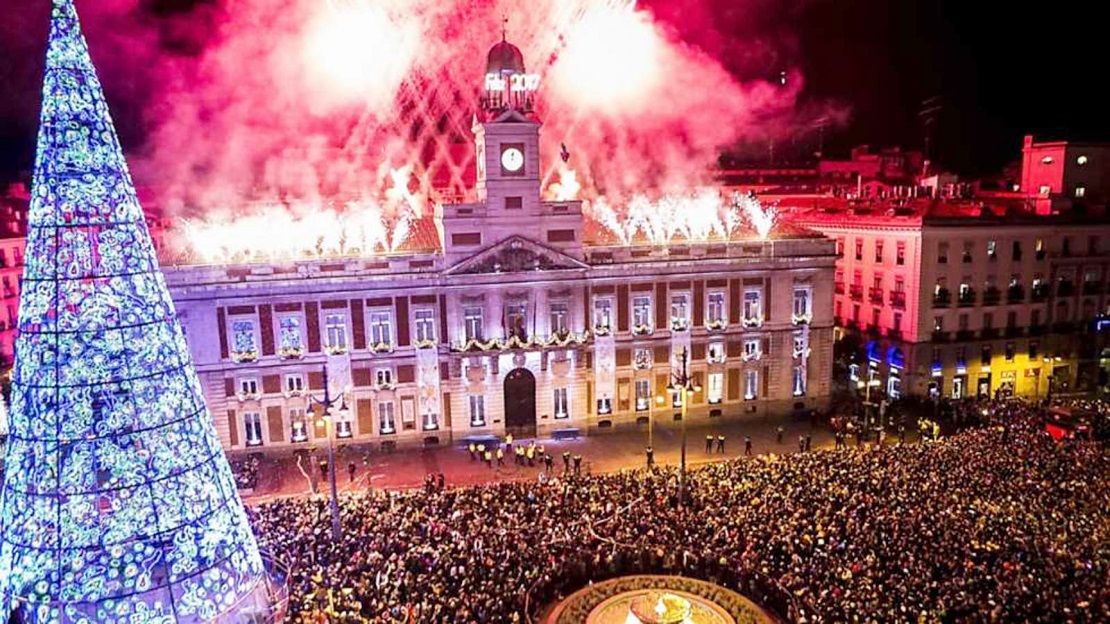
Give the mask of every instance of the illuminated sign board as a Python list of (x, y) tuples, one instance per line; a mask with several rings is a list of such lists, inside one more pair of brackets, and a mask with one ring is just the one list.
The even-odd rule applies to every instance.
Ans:
[(540, 82), (540, 74), (511, 74), (505, 77), (497, 73), (490, 73), (485, 75), (485, 91), (533, 92), (537, 90)]

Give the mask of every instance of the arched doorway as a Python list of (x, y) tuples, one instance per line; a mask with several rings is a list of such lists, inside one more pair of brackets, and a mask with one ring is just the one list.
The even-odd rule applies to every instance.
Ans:
[(536, 402), (535, 395), (536, 391), (534, 375), (527, 368), (517, 368), (506, 376), (504, 384), (504, 400), (506, 431), (518, 438), (525, 438), (534, 437), (536, 433)]

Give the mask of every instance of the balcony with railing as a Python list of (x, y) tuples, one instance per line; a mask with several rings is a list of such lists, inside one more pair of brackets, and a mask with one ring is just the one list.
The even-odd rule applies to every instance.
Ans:
[(1060, 334), (1070, 334), (1076, 331), (1077, 324), (1070, 321), (1060, 321), (1053, 323), (1052, 328), (1053, 333)]
[(879, 326), (873, 323), (869, 323), (866, 328), (866, 332), (869, 337), (874, 338), (878, 338), (881, 334), (881, 330)]
[(1023, 301), (1025, 297), (1025, 292), (1023, 287), (1019, 285), (1012, 285), (1007, 290), (1007, 302), (1012, 304), (1015, 303), (1019, 303)]
[(902, 340), (904, 335), (902, 330), (898, 329), (891, 328), (887, 330), (886, 335), (889, 339), (894, 340)]
[(983, 328), (980, 332), (980, 337), (986, 340), (995, 339), (999, 338), (1000, 334), (999, 329), (995, 328)]
[(983, 306), (997, 306), (1001, 299), (1001, 291), (996, 287), (989, 287), (984, 290), (983, 297)]
[(871, 287), (868, 291), (869, 299), (872, 304), (877, 305), (882, 305), (884, 300), (884, 292), (882, 288)]
[(858, 284), (854, 284), (850, 286), (850, 290), (849, 293), (852, 300), (861, 301), (863, 298), (863, 286)]
[(893, 308), (905, 310), (906, 306), (906, 293), (903, 291), (892, 291), (890, 294), (890, 304)]
[(845, 294), (846, 289), (844, 281), (836, 281), (834, 284), (834, 290), (835, 294)]
[(974, 339), (975, 334), (974, 330), (966, 329), (956, 330), (955, 337), (956, 342), (964, 342), (969, 341)]
[(951, 338), (950, 332), (944, 331), (933, 331), (931, 335), (931, 341), (935, 343), (941, 343), (948, 342)]
[(1101, 282), (1095, 281), (1084, 281), (1083, 286), (1083, 295), (1094, 295), (1101, 294), (1103, 290), (1103, 286)]
[(958, 303), (959, 307), (970, 307), (975, 305), (976, 301), (976, 295), (975, 291), (969, 288), (961, 291), (958, 296)]
[(1032, 337), (1035, 336), (1040, 336), (1046, 333), (1047, 329), (1045, 325), (1041, 324), (1036, 325), (1029, 325), (1027, 329), (1028, 335)]
[(1021, 337), (1024, 332), (1024, 328), (1019, 326), (1010, 326), (1005, 328), (1005, 336), (1008, 338), (1014, 338)]
[(845, 326), (847, 329), (854, 330), (858, 331), (860, 327), (860, 324), (858, 320), (850, 319), (846, 321)]
[(1067, 297), (1075, 295), (1076, 290), (1073, 282), (1069, 280), (1062, 280), (1057, 283), (1056, 292), (1056, 297)]
[(933, 297), (933, 307), (938, 308), (948, 308), (951, 304), (951, 295), (950, 291), (944, 288), (936, 290)]
[(1031, 293), (1031, 301), (1035, 303), (1043, 302), (1047, 300), (1049, 292), (1048, 284), (1041, 283), (1033, 287)]

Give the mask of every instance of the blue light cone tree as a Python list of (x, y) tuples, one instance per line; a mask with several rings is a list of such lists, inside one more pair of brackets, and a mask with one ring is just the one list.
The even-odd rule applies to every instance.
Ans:
[(122, 152), (71, 0), (54, 0), (29, 221), (4, 482), (0, 491), (0, 623), (17, 610), (25, 622), (60, 623), (235, 622), (242, 604), (265, 605), (264, 569), (233, 478), (212, 423)]

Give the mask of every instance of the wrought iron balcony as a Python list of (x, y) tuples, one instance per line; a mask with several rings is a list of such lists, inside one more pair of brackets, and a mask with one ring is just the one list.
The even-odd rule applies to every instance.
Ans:
[(1083, 295), (1095, 295), (1100, 294), (1103, 290), (1103, 286), (1101, 282), (1095, 281), (1085, 281), (1083, 284)]
[(1019, 303), (1023, 301), (1025, 297), (1025, 292), (1023, 287), (1019, 285), (1013, 285), (1008, 288), (1007, 293), (1007, 303)]
[(958, 342), (964, 342), (969, 341), (974, 339), (975, 333), (973, 330), (967, 329), (962, 330), (957, 330), (955, 336), (955, 340)]
[(1046, 333), (1046, 329), (1047, 329), (1045, 325), (1029, 325), (1027, 329), (1029, 336), (1040, 336)]
[(906, 305), (906, 293), (903, 291), (892, 291), (890, 294), (890, 302), (891, 306), (897, 309), (905, 309)]
[(845, 288), (845, 283), (841, 281), (836, 281), (834, 284), (834, 290), (835, 294), (844, 294), (846, 289)]
[(853, 284), (850, 288), (850, 297), (854, 300), (858, 301), (862, 300), (863, 296), (863, 286)]
[(961, 307), (967, 307), (974, 306), (976, 302), (976, 293), (970, 288), (959, 293), (958, 298), (958, 305)]
[(938, 308), (945, 308), (951, 306), (951, 293), (947, 289), (941, 288), (934, 293), (933, 300), (933, 307)]
[(1001, 299), (1001, 293), (999, 289), (995, 287), (990, 287), (985, 289), (983, 295), (983, 305), (988, 306), (993, 306), (998, 304)]
[(1075, 295), (1075, 291), (1076, 291), (1074, 283), (1070, 281), (1062, 281), (1057, 282), (1056, 293), (1056, 297), (1066, 297)]
[(903, 340), (903, 331), (898, 329), (892, 329), (888, 329), (886, 333), (887, 337), (893, 340)]
[(995, 328), (983, 328), (980, 333), (980, 337), (987, 340), (991, 339), (995, 339), (999, 337), (1000, 333), (999, 329)]
[(1042, 283), (1037, 285), (1032, 288), (1031, 297), (1031, 301), (1037, 303), (1045, 301), (1048, 297), (1049, 289), (1047, 285)]
[(932, 342), (937, 343), (941, 343), (948, 342), (951, 337), (950, 332), (944, 331), (933, 331), (931, 337)]
[(1062, 334), (1070, 334), (1075, 332), (1076, 328), (1076, 324), (1069, 321), (1061, 321), (1053, 323), (1052, 328), (1053, 333)]
[(884, 300), (884, 292), (882, 288), (877, 288), (873, 287), (869, 289), (869, 298), (872, 303), (878, 305), (882, 305)]
[(866, 329), (866, 333), (873, 338), (878, 338), (881, 333), (880, 327), (875, 324), (868, 324)]
[(1024, 332), (1024, 328), (1019, 326), (1010, 326), (1005, 329), (1005, 336), (1008, 338), (1012, 338), (1021, 337)]

